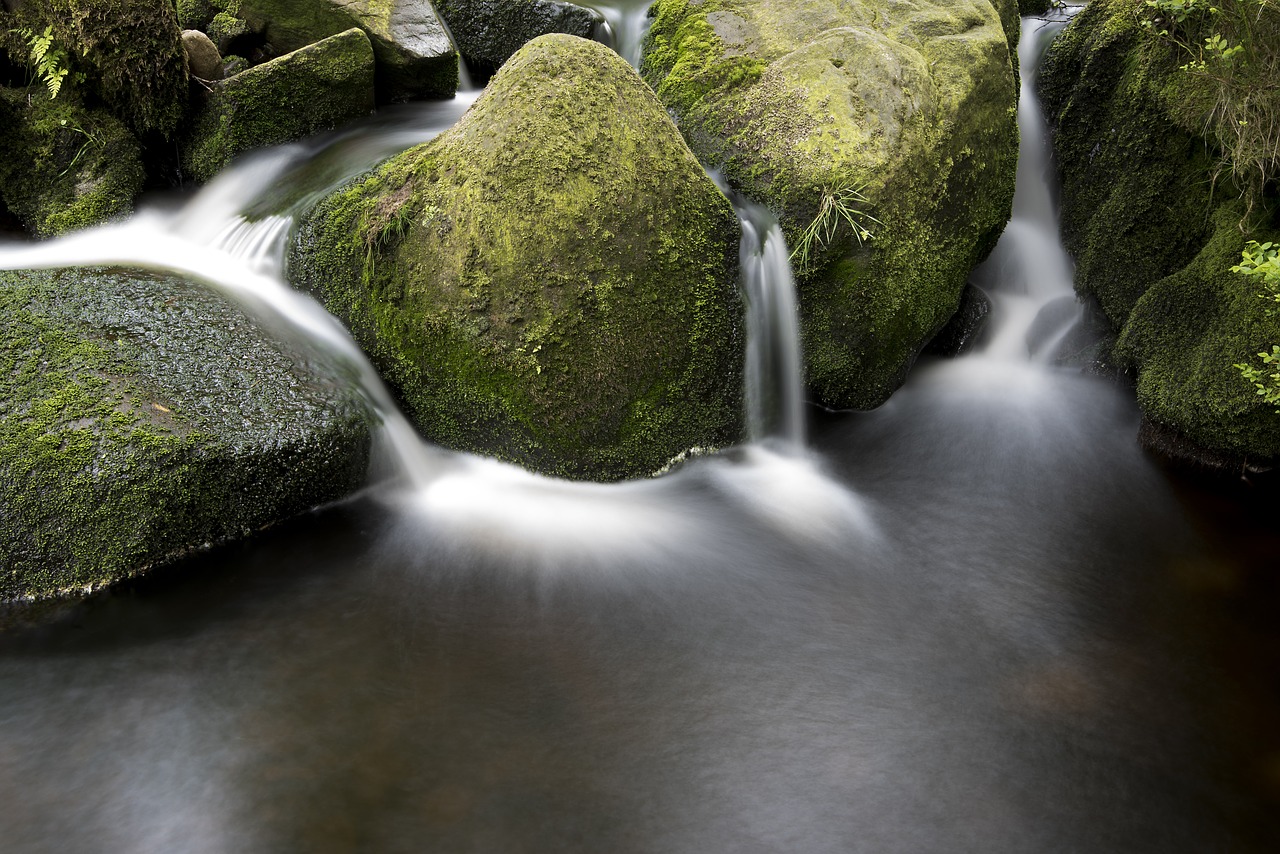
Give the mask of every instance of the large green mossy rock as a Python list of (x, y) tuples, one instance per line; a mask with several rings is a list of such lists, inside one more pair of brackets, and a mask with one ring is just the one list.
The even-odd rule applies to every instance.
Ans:
[(496, 69), (528, 41), (545, 34), (562, 33), (590, 39), (605, 19), (599, 12), (571, 3), (554, 0), (437, 0), (435, 5), (447, 24), (465, 60), (479, 70)]
[(67, 94), (51, 100), (44, 91), (28, 92), (0, 87), (0, 190), (0, 198), (31, 234), (45, 238), (129, 214), (145, 180), (139, 143), (121, 122), (103, 109), (84, 109)]
[(369, 40), (361, 30), (354, 28), (211, 84), (211, 91), (197, 114), (190, 137), (183, 153), (184, 168), (199, 181), (208, 181), (237, 155), (257, 148), (285, 143), (368, 116), (374, 109), (374, 54)]
[(1280, 219), (1274, 210), (1255, 210), (1247, 221), (1236, 191), (1225, 178), (1215, 183), (1213, 147), (1200, 136), (1204, 113), (1194, 79), (1178, 69), (1185, 60), (1144, 32), (1130, 4), (1116, 0), (1092, 0), (1052, 45), (1040, 81), (1062, 185), (1061, 218), (1064, 241), (1076, 260), (1076, 288), (1097, 300), (1119, 334), (1114, 360), (1136, 374), (1139, 405), (1154, 428), (1143, 436), (1160, 438), (1160, 449), (1204, 460), (1262, 461), (1280, 459), (1280, 418), (1232, 365), (1257, 362), (1254, 355), (1280, 342), (1280, 317), (1268, 317), (1257, 282), (1230, 272), (1246, 242), (1245, 225), (1259, 241), (1280, 241)]
[[(868, 408), (879, 404), (902, 382), (917, 353), (956, 311), (968, 273), (994, 244), (1010, 214), (1017, 155), (1015, 74), (1005, 30), (995, 8), (985, 0), (925, 0), (902, 4), (863, 0), (813, 0), (784, 4), (750, 0), (658, 0), (642, 68), (702, 161), (721, 167), (729, 182), (777, 212), (793, 248), (829, 200), (830, 222), (840, 224), (830, 244), (811, 246), (810, 264), (799, 272), (798, 291), (808, 384), (822, 402), (834, 406)], [(874, 236), (862, 246), (836, 209), (843, 204), (880, 220), (860, 220)]]
[(364, 481), (372, 416), (339, 367), (299, 345), (288, 344), (223, 297), (184, 279), (136, 271), (66, 269), (0, 273), (0, 599), (41, 598), (90, 589), (169, 561), (198, 548), (240, 536), (351, 492)]
[(371, 40), (377, 60), (377, 89), (379, 101), (385, 102), (421, 98), (449, 98), (456, 92), (458, 84), (458, 54), (429, 0), (228, 0), (228, 8), (262, 34), (277, 52), (292, 51), (353, 27), (362, 29)]
[(54, 47), (65, 51), (71, 73), (63, 83), (78, 90), (89, 107), (103, 107), (141, 137), (167, 138), (177, 129), (185, 111), (188, 93), (188, 73), (176, 11), (170, 0), (22, 0), (11, 14), (0, 11), (0, 30), (10, 37), (4, 42), (13, 61), (20, 66), (26, 61), (26, 48), (13, 32), (22, 28), (38, 34), (50, 27)]
[(498, 72), (483, 95), (455, 127), (330, 196), (303, 220), (292, 251), (289, 276), (346, 321), (426, 437), (443, 445), (495, 455), (546, 472), (577, 478), (614, 479), (651, 473), (686, 448), (735, 442), (742, 436), (743, 312), (737, 289), (738, 226), (731, 205), (706, 175), (650, 89), (618, 55), (596, 43), (565, 35), (546, 35), (527, 44)]

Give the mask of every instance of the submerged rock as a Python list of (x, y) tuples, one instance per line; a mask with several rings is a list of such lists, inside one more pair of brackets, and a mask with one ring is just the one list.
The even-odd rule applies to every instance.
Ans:
[(674, 113), (693, 149), (704, 161), (721, 167), (729, 182), (779, 213), (789, 244), (807, 257), (798, 272), (798, 291), (808, 384), (820, 400), (831, 406), (868, 408), (879, 404), (900, 384), (918, 352), (955, 313), (970, 269), (990, 250), (1010, 215), (1017, 155), (1015, 74), (1007, 37), (996, 9), (985, 0), (937, 0), (898, 4), (872, 0), (819, 0), (797, 5), (748, 0), (659, 0), (644, 53), (643, 74)]
[(0, 586), (0, 599), (41, 598), (85, 590), (129, 576), (204, 546), (237, 537), (351, 492), (362, 483), (368, 456), (371, 414), (338, 366), (299, 345), (287, 344), (224, 297), (184, 279), (139, 271), (66, 269), (62, 270), (0, 272)]
[(84, 109), (67, 94), (52, 100), (43, 90), (29, 95), (19, 90), (0, 89), (0, 199), (32, 235), (48, 237), (102, 222), (132, 212), (133, 201), (145, 182), (139, 144), (123, 123), (102, 109)]
[[(1120, 337), (1111, 359), (1136, 375), (1138, 401), (1149, 424), (1142, 434), (1158, 451), (1186, 456), (1199, 447), (1202, 461), (1228, 459), (1252, 463), (1280, 458), (1280, 418), (1233, 366), (1280, 342), (1280, 317), (1268, 316), (1256, 282), (1230, 271), (1246, 242), (1244, 205), (1225, 178), (1215, 189), (1213, 149), (1202, 137), (1204, 111), (1188, 111), (1194, 79), (1178, 69), (1185, 59), (1147, 34), (1127, 3), (1095, 0), (1082, 10), (1050, 49), (1040, 83), (1062, 185), (1063, 241), (1076, 260), (1076, 290), (1097, 300)], [(1280, 217), (1274, 209), (1253, 212), (1253, 238), (1280, 243)]]
[(183, 153), (184, 166), (197, 181), (208, 181), (237, 155), (256, 148), (280, 144), (341, 125), (370, 114), (374, 108), (374, 56), (368, 39), (361, 30), (354, 28), (212, 84), (209, 96), (198, 112)]
[(303, 220), (290, 257), (289, 275), (347, 323), (427, 438), (449, 447), (489, 453), (544, 472), (580, 478), (614, 479), (651, 473), (687, 447), (735, 442), (742, 434), (743, 316), (737, 285), (738, 226), (731, 205), (703, 171), (652, 92), (625, 62), (603, 45), (570, 36), (548, 35), (528, 43), (498, 72), (483, 95), (456, 126), (425, 145), (410, 150), (325, 200)]
[(590, 39), (605, 19), (598, 11), (559, 0), (437, 0), (436, 5), (456, 41), (459, 50), (467, 62), (480, 70), (491, 71), (502, 64), (523, 45), (540, 34), (561, 33)]
[(238, 0), (236, 14), (264, 36), (278, 53), (292, 51), (353, 27), (363, 30), (372, 42), (377, 61), (377, 100), (384, 102), (421, 98), (448, 98), (456, 92), (458, 83), (458, 55), (429, 0)]

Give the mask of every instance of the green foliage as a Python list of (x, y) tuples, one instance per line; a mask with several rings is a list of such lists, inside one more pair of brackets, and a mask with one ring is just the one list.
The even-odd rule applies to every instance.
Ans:
[[(1241, 263), (1231, 267), (1232, 272), (1259, 279), (1268, 292), (1259, 294), (1260, 298), (1280, 304), (1280, 247), (1270, 242), (1260, 243), (1251, 240), (1242, 253)], [(1273, 345), (1270, 352), (1259, 352), (1257, 356), (1265, 366), (1261, 369), (1252, 365), (1240, 363), (1234, 365), (1246, 381), (1252, 382), (1266, 403), (1278, 406), (1276, 414), (1280, 414), (1280, 345)], [(1274, 316), (1280, 312), (1280, 308), (1268, 309), (1267, 316)]]
[(26, 43), (29, 49), (29, 61), (35, 77), (43, 83), (51, 99), (56, 98), (69, 71), (69, 59), (65, 50), (56, 45), (52, 31), (52, 26), (47, 26), (42, 33), (38, 34), (27, 28), (20, 28), (16, 31)]
[(1139, 12), (1143, 28), (1158, 40), (1174, 46), (1186, 61), (1179, 69), (1207, 88), (1211, 98), (1207, 108), (1195, 98), (1187, 98), (1186, 112), (1202, 115), (1207, 134), (1216, 140), (1222, 152), (1222, 168), (1228, 170), (1239, 186), (1249, 211), (1263, 198), (1268, 185), (1280, 178), (1280, 3), (1275, 0), (1225, 0), (1218, 6), (1207, 0), (1146, 0)]
[(859, 246), (874, 238), (866, 223), (880, 224), (880, 220), (858, 207), (869, 202), (862, 190), (864, 185), (852, 186), (842, 183), (822, 190), (817, 214), (801, 234), (791, 255), (791, 260), (797, 263), (800, 271), (807, 274), (812, 271), (817, 255), (833, 242), (842, 225), (847, 225)]

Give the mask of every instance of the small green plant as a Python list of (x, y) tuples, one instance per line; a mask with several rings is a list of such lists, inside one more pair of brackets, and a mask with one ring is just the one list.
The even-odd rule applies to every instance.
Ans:
[[(1246, 276), (1259, 278), (1267, 292), (1258, 294), (1260, 298), (1280, 304), (1280, 247), (1270, 242), (1260, 244), (1256, 241), (1250, 241), (1243, 251), (1241, 263), (1232, 267), (1232, 272)], [(1246, 380), (1253, 384), (1266, 403), (1277, 406), (1276, 412), (1280, 415), (1280, 345), (1273, 345), (1270, 352), (1259, 352), (1257, 356), (1263, 364), (1262, 368), (1243, 363), (1233, 365)], [(1280, 314), (1280, 308), (1273, 308), (1266, 311), (1269, 317)]]
[(43, 83), (51, 99), (55, 99), (61, 91), (63, 83), (69, 72), (69, 58), (65, 50), (55, 45), (51, 25), (39, 34), (27, 28), (15, 30), (27, 44), (29, 51), (29, 61), (35, 78)]
[(823, 190), (817, 214), (801, 234), (790, 257), (802, 273), (809, 273), (819, 253), (833, 241), (843, 225), (847, 225), (860, 246), (875, 237), (866, 224), (870, 223), (881, 224), (879, 220), (859, 207), (870, 202), (862, 192), (863, 185), (853, 186), (842, 183)]

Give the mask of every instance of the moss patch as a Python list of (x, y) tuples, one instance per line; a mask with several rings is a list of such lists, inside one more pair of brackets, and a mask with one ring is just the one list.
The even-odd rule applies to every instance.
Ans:
[(702, 170), (651, 91), (618, 56), (597, 43), (556, 34), (531, 41), (502, 68), (479, 101), (455, 127), (328, 198), (304, 220), (294, 247), (289, 274), (347, 322), (426, 436), (440, 444), (495, 455), (546, 472), (578, 478), (612, 479), (647, 474), (690, 446), (731, 443), (741, 437), (742, 315), (736, 284), (737, 224), (731, 206)]
[(300, 348), (284, 344), (226, 300), (185, 280), (137, 272), (100, 270), (0, 271), (0, 599), (38, 598), (85, 590), (138, 572), (214, 542), (242, 536), (272, 522), (345, 494), (360, 485), (367, 461), (370, 416), (364, 403), (346, 388), (341, 369)]
[(864, 208), (882, 222), (864, 248), (848, 232), (825, 249), (798, 285), (808, 384), (829, 405), (868, 408), (879, 404), (899, 385), (919, 350), (955, 312), (969, 270), (989, 251), (1010, 213), (1017, 152), (1016, 91), (1006, 32), (994, 8), (982, 0), (901, 5), (813, 0), (782, 6), (750, 0), (660, 0), (645, 48), (644, 75), (674, 112), (693, 149), (704, 161), (720, 166), (731, 183), (777, 212), (792, 246), (817, 213), (822, 195), (842, 187), (860, 187), (869, 201)]
[(66, 93), (51, 101), (43, 91), (28, 96), (20, 91), (0, 89), (0, 101), (14, 120), (7, 132), (0, 130), (6, 156), (0, 159), (0, 197), (31, 233), (43, 238), (95, 224), (131, 212), (134, 199), (143, 186), (144, 175), (138, 143), (121, 122), (104, 111), (83, 109)]
[(184, 168), (199, 181), (208, 181), (237, 155), (256, 148), (280, 144), (341, 125), (371, 113), (374, 107), (374, 59), (369, 40), (359, 29), (352, 29), (212, 84), (212, 92), (199, 111), (183, 153)]

